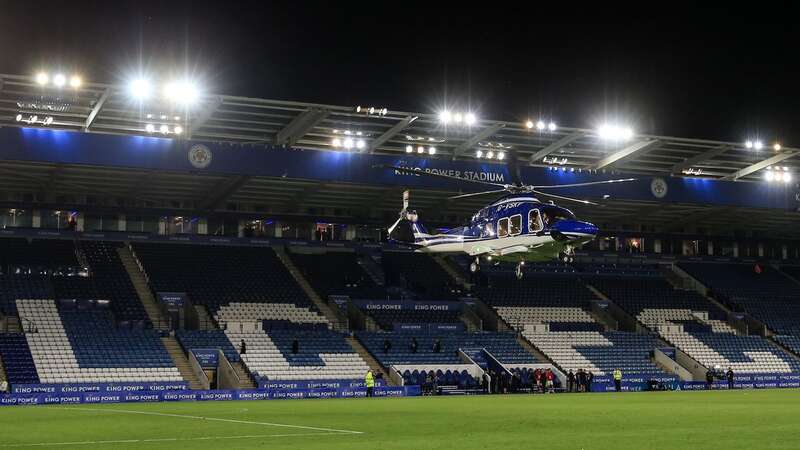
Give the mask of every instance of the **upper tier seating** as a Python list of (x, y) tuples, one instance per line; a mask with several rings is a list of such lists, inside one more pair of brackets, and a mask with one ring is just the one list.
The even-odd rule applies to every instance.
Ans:
[(548, 274), (535, 273), (528, 275), (522, 280), (517, 280), (510, 274), (498, 273), (489, 278), (487, 286), (477, 287), (476, 295), (489, 305), (496, 307), (503, 306), (571, 307), (586, 308), (597, 297), (578, 280), (574, 275)]
[(293, 304), (283, 303), (247, 303), (234, 302), (220, 307), (214, 317), (223, 329), (228, 322), (246, 322), (270, 320), (271, 321), (284, 321), (299, 324), (309, 323), (316, 324), (328, 324), (327, 319), (319, 313), (306, 307), (299, 307)]
[(73, 242), (69, 240), (43, 239), (44, 240), (35, 239), (29, 242), (24, 238), (0, 238), (0, 271), (8, 274), (8, 267), (19, 266), (26, 266), (32, 268), (44, 268), (55, 269), (59, 267), (77, 266)]
[(779, 373), (800, 372), (800, 363), (785, 351), (758, 336), (739, 336), (723, 333), (684, 332), (677, 332), (661, 333), (667, 340), (706, 367), (710, 368), (718, 365), (723, 369), (732, 368), (735, 373)]
[(7, 315), (17, 315), (16, 300), (22, 298), (49, 298), (53, 297), (53, 290), (52, 285), (48, 277), (37, 274), (0, 274), (0, 311)]
[(193, 349), (200, 349), (217, 348), (222, 350), (226, 358), (232, 362), (238, 362), (240, 358), (239, 354), (223, 331), (218, 329), (210, 330), (179, 330), (175, 332), (176, 337), (185, 351), (189, 351)]
[(192, 303), (207, 306), (211, 314), (215, 314), (220, 307), (232, 302), (265, 303), (292, 303), (300, 306), (311, 307), (311, 302), (271, 248), (169, 244), (134, 243), (133, 247), (149, 278), (151, 287), (156, 291), (186, 292)]
[[(242, 339), (246, 344), (246, 353), (241, 355), (242, 360), (257, 380), (349, 380), (362, 379), (368, 368), (366, 363), (347, 343), (343, 334), (329, 330), (273, 330), (268, 333), (262, 330), (256, 331), (242, 331), (228, 328), (225, 333), (233, 347), (239, 351)], [(298, 354), (292, 354), (292, 344), (294, 339), (298, 340)]]
[(376, 322), (382, 329), (392, 329), (395, 323), (461, 323), (459, 317), (460, 313), (455, 311), (427, 311), (405, 310), (371, 310), (366, 311)]
[(418, 299), (431, 300), (449, 300), (457, 298), (460, 294), (460, 290), (445, 270), (429, 255), (418, 253), (390, 251), (384, 251), (381, 258), (386, 278), (386, 285), (402, 287), (415, 293)]
[(107, 299), (111, 301), (110, 309), (117, 321), (148, 321), (149, 319), (117, 251), (124, 244), (116, 242), (90, 241), (82, 241), (80, 247), (91, 269), (90, 278), (94, 284), (94, 288), (100, 299)]
[(564, 371), (582, 369), (590, 371), (597, 375), (610, 375), (616, 368), (627, 374), (665, 375), (651, 360), (651, 353), (658, 344), (652, 337), (642, 334), (622, 332), (609, 332), (603, 333), (591, 332), (568, 332), (524, 333), (525, 337), (529, 340)]
[[(457, 353), (459, 349), (474, 348), (484, 348), (503, 364), (531, 364), (536, 362), (535, 358), (516, 342), (515, 336), (510, 333), (481, 332), (475, 333), (458, 332), (446, 333), (430, 333), (412, 334), (404, 332), (357, 332), (356, 336), (379, 362), (384, 366), (414, 364), (458, 364), (463, 363)], [(416, 338), (418, 345), (417, 352), (413, 354), (410, 348), (412, 337)], [(441, 351), (437, 353), (432, 350), (437, 339), (441, 342)], [(384, 353), (384, 340), (390, 340), (391, 348), (388, 353)]]
[(359, 263), (357, 254), (353, 252), (332, 252), (308, 254), (290, 252), (289, 255), (294, 263), (317, 292), (324, 298), (330, 295), (346, 295), (351, 298), (362, 299), (385, 298), (386, 294), (384, 289), (376, 285), (372, 279), (364, 270)]
[(39, 383), (39, 377), (24, 334), (12, 333), (5, 334), (0, 334), (0, 356), (4, 364), (9, 384), (35, 384)]
[(53, 300), (31, 299), (17, 300), (19, 314), (32, 320), (38, 332), (25, 334), (41, 383), (105, 382), (183, 381), (156, 333), (151, 330), (115, 329), (109, 312), (95, 309), (66, 311), (60, 312)]
[(736, 309), (743, 310), (764, 323), (779, 334), (800, 335), (800, 286), (770, 266), (759, 266), (758, 272), (753, 264), (722, 264), (680, 263), (679, 266), (710, 289), (714, 295), (727, 302)]

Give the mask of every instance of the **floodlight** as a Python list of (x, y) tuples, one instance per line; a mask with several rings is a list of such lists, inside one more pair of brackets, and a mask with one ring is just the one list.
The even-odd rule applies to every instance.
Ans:
[(598, 137), (604, 140), (628, 140), (632, 138), (634, 133), (632, 129), (628, 127), (623, 127), (615, 125), (603, 124), (597, 130)]
[(745, 146), (748, 150), (749, 149), (753, 148), (753, 142), (749, 140), (745, 142)]
[(59, 87), (63, 87), (66, 83), (66, 78), (64, 74), (58, 73), (60, 74), (56, 74), (53, 78), (53, 82), (55, 86)]
[(152, 124), (148, 123), (147, 125), (146, 123), (145, 130), (150, 133), (151, 133), (155, 131), (155, 126)]
[(488, 151), (486, 155), (488, 159), (492, 159), (494, 156), (494, 152), (490, 150), (491, 151)]
[(779, 143), (775, 143), (773, 146), (773, 149), (776, 151), (780, 151), (782, 147)]
[(343, 141), (343, 145), (345, 147), (343, 148), (350, 149), (354, 146), (354, 142), (352, 138), (347, 138)]
[(525, 124), (526, 128), (531, 129), (534, 127), (534, 123), (532, 121), (528, 120)]
[(77, 88), (81, 86), (82, 82), (81, 78), (77, 75), (73, 75), (70, 79), (70, 86), (73, 88)]
[(761, 150), (763, 147), (763, 143), (760, 141), (755, 141), (753, 144), (754, 149), (759, 150)]
[(539, 130), (544, 130), (546, 127), (546, 125), (544, 121), (539, 120), (536, 124), (536, 128)]
[(497, 155), (497, 159), (500, 160), (504, 160), (505, 156), (505, 153), (503, 152), (498, 152)]
[(146, 79), (140, 78), (132, 81), (129, 86), (129, 91), (132, 97), (137, 100), (141, 101), (146, 99), (150, 97), (152, 93), (152, 88), (150, 82)]
[(783, 181), (787, 183), (791, 181), (791, 174), (787, 172), (786, 171), (783, 175)]
[(477, 150), (476, 155), (479, 158), (483, 157), (483, 152), (481, 150)]
[(160, 132), (164, 134), (167, 134), (169, 130), (167, 125), (161, 125), (159, 129)]
[(765, 174), (765, 179), (770, 182), (774, 180), (774, 175), (772, 171), (767, 171)]
[(173, 81), (167, 84), (164, 88), (164, 95), (170, 100), (188, 105), (196, 102), (199, 96), (198, 88), (192, 82), (185, 80)]
[(359, 149), (364, 149), (365, 147), (365, 142), (363, 139), (359, 139), (356, 143), (356, 148)]
[(23, 117), (22, 114), (17, 114), (16, 119), (17, 122), (23, 121), (22, 120)]
[(412, 153), (413, 151), (413, 146), (409, 145), (408, 144), (405, 148), (406, 153)]
[(467, 125), (471, 125), (475, 124), (477, 120), (475, 114), (471, 113), (467, 113), (464, 118), (465, 122)]
[(174, 127), (174, 133), (177, 134), (182, 134), (183, 130), (183, 129), (180, 125)]
[(47, 73), (43, 72), (38, 72), (35, 78), (35, 81), (40, 85), (46, 85), (49, 81), (49, 77)]
[(442, 123), (446, 124), (450, 122), (452, 118), (452, 116), (450, 112), (446, 110), (443, 110), (439, 115), (439, 119)]
[(455, 113), (453, 116), (453, 121), (457, 123), (458, 123), (462, 122), (463, 118), (463, 115), (460, 113)]
[(336, 138), (332, 139), (332, 146), (335, 147), (340, 147), (342, 144), (341, 140), (339, 138)]
[(425, 152), (425, 148), (423, 146), (419, 146), (417, 147), (417, 151), (419, 154), (423, 154)]
[(428, 148), (428, 152), (431, 156), (432, 155), (436, 154), (437, 149), (435, 148), (437, 147), (430, 147)]
[(557, 125), (553, 122), (550, 122), (548, 125), (548, 130), (551, 131), (555, 131), (557, 129)]

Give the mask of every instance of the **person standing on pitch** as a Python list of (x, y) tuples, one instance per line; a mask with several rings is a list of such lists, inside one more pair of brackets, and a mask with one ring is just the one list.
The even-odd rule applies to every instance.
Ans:
[(728, 389), (730, 390), (734, 389), (734, 373), (730, 367), (726, 373), (726, 376), (728, 384)]
[(371, 370), (368, 370), (365, 376), (366, 396), (367, 397), (373, 397), (373, 391), (375, 382), (374, 377)]
[(615, 369), (613, 376), (614, 377), (615, 391), (620, 393), (621, 389), (622, 373), (620, 369)]
[(575, 375), (571, 369), (570, 369), (567, 375), (567, 392), (573, 392), (575, 383)]

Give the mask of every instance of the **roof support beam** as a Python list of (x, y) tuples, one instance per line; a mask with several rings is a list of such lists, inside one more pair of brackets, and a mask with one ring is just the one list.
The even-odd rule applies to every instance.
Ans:
[(671, 173), (675, 175), (680, 175), (683, 170), (690, 168), (701, 162), (706, 161), (722, 154), (732, 148), (727, 145), (721, 145), (704, 152), (675, 165), (671, 169)]
[(378, 137), (372, 141), (369, 145), (368, 153), (373, 153), (379, 147), (409, 126), (409, 125), (419, 117), (415, 116), (407, 116), (388, 130)]
[(724, 180), (728, 180), (735, 181), (743, 177), (762, 169), (790, 158), (799, 154), (795, 152), (783, 152), (775, 155), (771, 157), (737, 171), (731, 175), (721, 178)]
[(308, 132), (329, 115), (329, 111), (316, 108), (310, 108), (297, 116), (287, 125), (277, 133), (276, 140), (276, 145), (283, 145), (292, 146)]
[(216, 96), (209, 104), (191, 123), (185, 133), (187, 139), (192, 139), (193, 133), (203, 127), (213, 114), (223, 102), (222, 96)]
[(453, 159), (459, 156), (469, 149), (477, 144), (481, 141), (490, 137), (496, 133), (501, 129), (505, 127), (505, 123), (497, 123), (487, 127), (458, 146), (453, 151)]
[(201, 209), (211, 211), (215, 210), (244, 185), (252, 177), (243, 175), (239, 175), (226, 178), (216, 184), (212, 190), (207, 194), (206, 198), (201, 207)]
[(586, 135), (580, 131), (575, 133), (569, 134), (552, 143), (535, 153), (530, 158), (530, 163), (534, 164), (538, 162), (543, 158), (560, 149), (584, 137)]
[(636, 142), (602, 159), (595, 164), (590, 166), (589, 168), (596, 169), (601, 169), (607, 167), (644, 150), (651, 149), (661, 142), (657, 140), (650, 140), (646, 141), (642, 141)]
[(108, 99), (110, 95), (110, 88), (106, 88), (101, 96), (95, 104), (84, 124), (84, 132), (89, 131), (89, 129), (92, 124), (101, 110)]

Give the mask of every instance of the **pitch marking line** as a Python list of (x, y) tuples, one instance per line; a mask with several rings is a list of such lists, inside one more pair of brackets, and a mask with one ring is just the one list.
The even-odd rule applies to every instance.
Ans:
[(182, 441), (202, 441), (223, 440), (246, 439), (272, 438), (277, 437), (301, 437), (331, 435), (337, 435), (342, 436), (352, 433), (330, 432), (316, 432), (314, 433), (267, 434), (259, 435), (219, 436), (198, 437), (188, 438), (163, 438), (141, 439), (110, 440), (90, 441), (57, 442), (39, 443), (11, 444), (2, 444), (0, 447), (7, 448), (34, 447), (89, 445), (121, 444), (138, 443), (179, 442)]
[(208, 417), (189, 415), (130, 410), (91, 408), (73, 408), (55, 407), (47, 409), (56, 409), (68, 411), (85, 411), (110, 413), (149, 415), (163, 417), (169, 417), (243, 424), (290, 428), (316, 431), (312, 433), (265, 434), (255, 435), (215, 436), (184, 438), (163, 438), (141, 439), (111, 440), (87, 441), (59, 442), (20, 444), (0, 444), (1, 448), (85, 445), (167, 442), (248, 439), (284, 437), (299, 437), (333, 435), (353, 435), (364, 434), (364, 432), (358, 431), (328, 428), (254, 421)]

